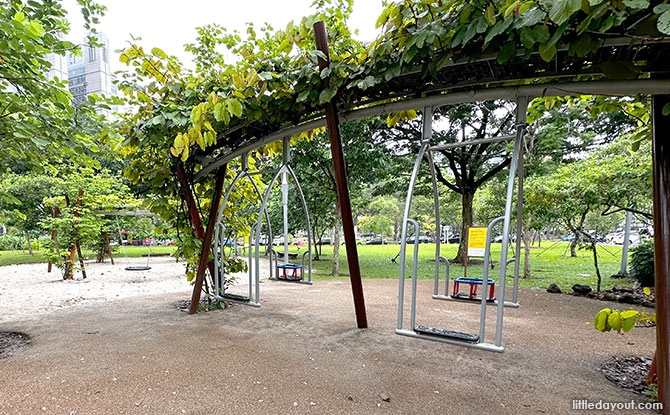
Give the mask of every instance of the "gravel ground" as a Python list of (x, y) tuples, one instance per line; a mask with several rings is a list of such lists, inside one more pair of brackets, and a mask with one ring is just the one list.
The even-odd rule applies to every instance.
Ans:
[[(30, 349), (0, 362), (0, 414), (273, 414), (296, 413), (353, 414), (387, 413), (394, 414), (426, 413), (445, 414), (572, 414), (572, 399), (646, 402), (642, 397), (622, 389), (606, 379), (600, 366), (614, 355), (651, 355), (655, 347), (654, 329), (639, 328), (624, 336), (594, 331), (591, 323), (596, 311), (609, 304), (582, 298), (550, 294), (537, 290), (521, 290), (519, 309), (505, 309), (504, 353), (493, 353), (395, 335), (397, 300), (397, 280), (364, 280), (370, 329), (356, 330), (350, 286), (348, 280), (323, 280), (311, 286), (273, 282), (261, 284), (262, 308), (241, 306), (190, 316), (174, 307), (175, 302), (187, 298), (187, 292), (151, 295), (78, 305), (31, 318), (24, 316), (0, 322), (0, 330), (25, 332), (33, 338)], [(432, 281), (419, 281), (417, 323), (471, 332), (478, 328), (479, 307), (470, 304), (431, 300)], [(495, 315), (490, 307), (487, 322), (487, 340), (493, 333)]]

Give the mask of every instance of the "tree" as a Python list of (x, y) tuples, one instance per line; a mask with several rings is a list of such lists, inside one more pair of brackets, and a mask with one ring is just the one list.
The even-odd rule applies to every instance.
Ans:
[(597, 259), (596, 236), (587, 232), (585, 227), (588, 216), (598, 211), (606, 212), (615, 204), (622, 206), (633, 206), (648, 197), (650, 190), (651, 164), (649, 151), (632, 152), (631, 148), (632, 136), (624, 136), (607, 146), (589, 155), (589, 157), (570, 164), (546, 176), (537, 176), (529, 179), (527, 188), (526, 201), (534, 213), (548, 222), (556, 222), (570, 230), (577, 238), (571, 244), (571, 256), (575, 256), (578, 238), (585, 240), (592, 250), (598, 279), (597, 287), (599, 291), (601, 279)]
[[(64, 80), (50, 77), (48, 73), (52, 66), (50, 59), (53, 55), (63, 55), (67, 52), (78, 53), (79, 47), (62, 39), (69, 29), (66, 18), (67, 12), (59, 2), (50, 0), (41, 2), (14, 0), (7, 0), (0, 5), (0, 125), (0, 168), (7, 168), (43, 171), (45, 159), (50, 159), (58, 162), (69, 159), (78, 159), (83, 163), (82, 157), (94, 150), (95, 144), (93, 139), (81, 131), (78, 122), (82, 117), (97, 118), (94, 109), (87, 106), (75, 110)], [(89, 0), (78, 0), (87, 29), (92, 30), (105, 8)]]
[[(312, 221), (314, 238), (322, 236), (330, 224), (333, 232), (333, 275), (339, 275), (340, 221), (335, 179), (327, 134), (322, 132), (314, 135), (311, 140), (298, 141), (292, 151), (292, 159), (293, 165), (300, 178)], [(384, 123), (379, 117), (366, 120), (353, 121), (341, 125), (341, 133), (347, 166), (346, 166), (350, 192), (354, 198), (362, 192), (364, 188), (373, 184), (388, 173), (386, 169), (391, 161), (386, 147), (378, 145), (375, 138), (380, 129), (384, 128)], [(304, 218), (301, 223), (299, 218), (295, 218), (297, 223), (304, 224)]]
[[(468, 228), (473, 225), (473, 203), (477, 190), (507, 167), (511, 161), (511, 153), (507, 143), (485, 143), (472, 146), (466, 146), (451, 150), (441, 150), (435, 154), (436, 174), (438, 182), (461, 196), (461, 235), (465, 235)], [(434, 116), (435, 129), (432, 143), (436, 144), (461, 142), (489, 137), (508, 135), (513, 131), (514, 114), (512, 105), (501, 101), (445, 106), (436, 110)], [(415, 119), (396, 124), (387, 134), (389, 138), (405, 144), (416, 151), (422, 127), (421, 120)], [(467, 254), (466, 238), (461, 238), (455, 262), (462, 262)]]
[(74, 265), (74, 250), (76, 246), (98, 248), (105, 233), (114, 233), (116, 228), (116, 222), (110, 218), (106, 218), (104, 212), (116, 210), (122, 208), (136, 208), (141, 202), (133, 197), (123, 179), (119, 177), (110, 175), (105, 172), (95, 172), (89, 169), (79, 169), (77, 172), (55, 180), (52, 192), (53, 196), (45, 198), (42, 203), (46, 208), (58, 208), (58, 215), (48, 216), (42, 220), (41, 225), (44, 229), (53, 232), (54, 238), (50, 246), (50, 262), (55, 263), (63, 272), (63, 278), (71, 278)]
[(35, 174), (19, 175), (9, 173), (0, 177), (0, 212), (5, 218), (5, 224), (16, 228), (24, 233), (30, 255), (33, 255), (32, 246), (30, 237), (33, 232), (39, 234), (41, 228), (40, 223), (52, 214), (52, 207), (44, 204), (43, 200), (56, 194), (59, 180), (52, 176)]

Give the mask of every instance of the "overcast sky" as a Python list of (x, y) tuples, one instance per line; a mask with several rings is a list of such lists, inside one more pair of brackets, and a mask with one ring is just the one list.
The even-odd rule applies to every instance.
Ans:
[[(190, 62), (190, 54), (183, 51), (183, 44), (194, 42), (196, 35), (196, 27), (216, 23), (230, 30), (237, 29), (244, 32), (246, 22), (253, 22), (257, 27), (267, 21), (276, 29), (283, 29), (290, 20), (298, 21), (303, 17), (314, 12), (309, 8), (313, 0), (218, 0), (97, 0), (108, 8), (97, 30), (107, 33), (112, 52), (127, 46), (131, 36), (142, 38), (141, 45), (146, 48), (159, 47), (168, 54), (177, 55), (185, 64)], [(350, 21), (350, 28), (359, 30), (358, 39), (370, 41), (376, 37), (375, 23), (382, 10), (382, 0), (355, 0), (353, 16)], [(82, 19), (75, 0), (62, 0), (69, 13), (69, 19), (73, 26), (67, 40), (78, 43), (82, 42), (85, 35)], [(116, 53), (113, 60), (113, 69), (121, 69), (122, 65), (118, 61)]]

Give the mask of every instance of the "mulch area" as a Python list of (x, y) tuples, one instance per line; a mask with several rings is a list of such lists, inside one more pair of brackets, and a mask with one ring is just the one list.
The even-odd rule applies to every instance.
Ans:
[(8, 358), (29, 348), (31, 344), (31, 339), (27, 334), (16, 332), (6, 332), (0, 331), (0, 359)]
[(623, 388), (645, 397), (650, 398), (652, 394), (646, 384), (646, 378), (650, 368), (652, 360), (651, 357), (632, 355), (620, 355), (618, 356), (612, 356), (612, 359), (605, 362), (602, 366), (602, 370), (608, 380)]
[[(230, 308), (239, 304), (231, 302), (226, 301), (226, 302), (217, 301), (213, 300), (209, 300), (205, 298), (201, 298), (200, 301), (199, 311), (207, 311), (219, 309)], [(184, 299), (170, 304), (175, 308), (186, 313), (189, 309), (191, 304), (191, 299)]]

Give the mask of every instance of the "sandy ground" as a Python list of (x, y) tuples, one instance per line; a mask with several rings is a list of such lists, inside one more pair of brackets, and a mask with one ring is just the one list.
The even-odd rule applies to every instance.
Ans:
[[(85, 264), (87, 276), (84, 280), (80, 272), (76, 272), (73, 280), (64, 281), (60, 270), (54, 266), (51, 273), (47, 273), (47, 264), (35, 264), (13, 265), (0, 267), (0, 323), (13, 320), (37, 317), (62, 308), (131, 297), (144, 296), (178, 292), (188, 292), (191, 288), (185, 277), (185, 263), (176, 263), (173, 257), (152, 257), (149, 264), (152, 270), (144, 271), (127, 271), (124, 267), (143, 265), (147, 263), (146, 258), (118, 258), (113, 266), (108, 260), (104, 263), (99, 264), (92, 261)], [(262, 258), (263, 277), (267, 274), (267, 261)], [(237, 284), (244, 283), (247, 276), (239, 274)]]
[[(30, 332), (34, 342), (30, 349), (0, 362), (0, 414), (272, 414), (295, 413), (354, 414), (384, 413), (395, 414), (425, 413), (436, 414), (571, 414), (572, 399), (628, 402), (641, 399), (607, 381), (599, 368), (613, 354), (652, 354), (654, 347), (654, 329), (637, 329), (625, 336), (596, 332), (589, 323), (600, 308), (615, 305), (571, 296), (550, 294), (536, 290), (523, 290), (520, 295), (521, 309), (505, 309), (504, 353), (499, 354), (394, 335), (397, 305), (397, 280), (364, 280), (370, 329), (356, 330), (350, 286), (347, 280), (321, 280), (312, 286), (268, 281), (261, 285), (262, 308), (240, 306), (190, 316), (172, 307), (175, 302), (187, 298), (187, 292), (150, 295), (78, 305), (31, 318), (24, 316), (0, 322), (0, 329)], [(479, 308), (470, 304), (431, 300), (432, 281), (419, 281), (417, 323), (473, 332), (477, 330)], [(493, 336), (494, 312), (488, 312), (487, 337)]]

